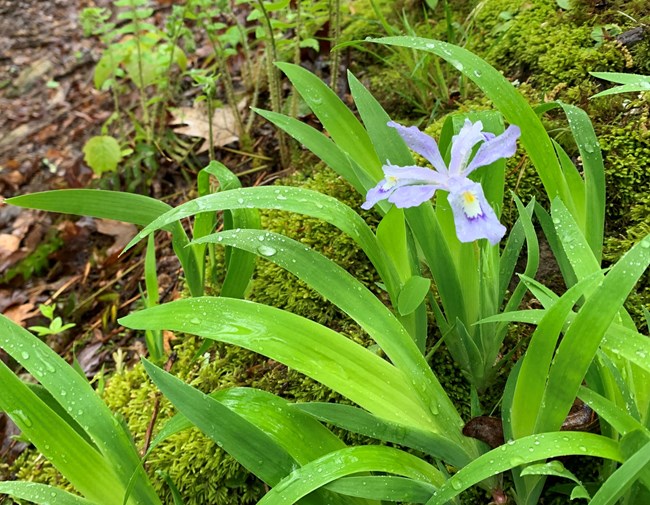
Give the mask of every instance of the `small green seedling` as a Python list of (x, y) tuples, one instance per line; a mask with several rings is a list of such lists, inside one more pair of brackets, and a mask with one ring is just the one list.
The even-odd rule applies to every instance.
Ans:
[(48, 305), (40, 304), (39, 307), (41, 314), (50, 320), (49, 327), (41, 326), (32, 326), (28, 329), (35, 333), (40, 337), (59, 334), (75, 326), (74, 323), (63, 324), (61, 317), (54, 317), (54, 312), (55, 308), (54, 305)]

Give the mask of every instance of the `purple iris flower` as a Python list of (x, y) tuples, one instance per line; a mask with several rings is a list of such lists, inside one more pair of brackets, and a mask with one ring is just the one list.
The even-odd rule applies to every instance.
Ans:
[[(445, 165), (435, 140), (415, 127), (406, 127), (391, 121), (388, 126), (395, 128), (406, 143), (413, 151), (421, 155), (430, 162), (434, 170), (416, 166), (395, 166), (388, 161), (383, 167), (385, 177), (375, 187), (369, 190), (362, 208), (369, 209), (378, 202), (385, 199), (401, 208), (417, 206), (433, 197), (436, 190), (441, 189), (448, 192), (448, 200), (452, 209), (458, 238), (462, 242), (469, 242), (486, 237), (492, 245), (497, 244), (505, 234), (506, 229), (499, 221), (486, 199), (481, 184), (468, 178), (469, 174), (477, 168), (488, 165), (500, 159), (512, 156), (516, 150), (516, 142), (520, 135), (520, 129), (512, 124), (499, 136), (484, 131), (481, 120), (474, 123), (466, 119), (463, 127), (452, 139), (450, 166)], [(481, 144), (473, 157), (472, 152), (477, 144)]]

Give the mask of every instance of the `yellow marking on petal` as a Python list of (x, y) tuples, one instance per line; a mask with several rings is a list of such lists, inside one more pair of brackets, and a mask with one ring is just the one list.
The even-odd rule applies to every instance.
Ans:
[(463, 211), (468, 218), (472, 219), (483, 214), (480, 205), (480, 203), (474, 192), (469, 190), (461, 193), (461, 203)]
[(386, 177), (386, 181), (382, 186), (382, 190), (386, 191), (390, 189), (396, 185), (399, 179), (395, 176), (388, 176)]

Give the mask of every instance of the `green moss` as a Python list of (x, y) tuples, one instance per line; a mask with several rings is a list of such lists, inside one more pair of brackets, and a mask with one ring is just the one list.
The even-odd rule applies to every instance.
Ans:
[(590, 77), (588, 71), (622, 71), (625, 67), (625, 56), (618, 45), (610, 41), (598, 46), (591, 36), (593, 26), (589, 24), (577, 25), (567, 13), (559, 9), (555, 0), (543, 0), (532, 2), (525, 0), (486, 0), (475, 12), (474, 26), (476, 31), (471, 38), (469, 48), (485, 57), (488, 61), (513, 78), (529, 82), (541, 90), (550, 90), (559, 84), (573, 86)]

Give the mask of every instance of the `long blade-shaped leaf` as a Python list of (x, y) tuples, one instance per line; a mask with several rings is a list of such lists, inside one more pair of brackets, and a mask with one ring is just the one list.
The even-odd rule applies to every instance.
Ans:
[(535, 422), (543, 399), (546, 383), (545, 378), (550, 367), (558, 338), (567, 318), (573, 307), (583, 294), (600, 280), (600, 271), (575, 285), (569, 290), (550, 308), (546, 311), (532, 337), (527, 351), (522, 363), (521, 368), (514, 392), (511, 409), (511, 423), (513, 435), (517, 438), (534, 433)]
[[(168, 205), (156, 199), (140, 195), (115, 191), (109, 191), (89, 189), (71, 189), (67, 190), (56, 190), (17, 196), (6, 200), (6, 203), (22, 207), (69, 214), (111, 219), (144, 226), (172, 208)], [(172, 233), (172, 242), (175, 252), (184, 268), (190, 290), (195, 297), (203, 293), (202, 275), (193, 252), (187, 246), (189, 241), (185, 232), (180, 223), (172, 223), (166, 229)]]
[[(311, 416), (301, 412), (285, 400), (265, 391), (248, 388), (230, 388), (213, 392), (209, 396), (258, 427), (281, 446), (301, 465), (330, 452), (344, 448), (345, 444), (322, 424)], [(163, 440), (175, 433), (192, 426), (191, 421), (180, 412), (164, 426), (151, 444), (149, 451)]]
[(361, 472), (385, 472), (403, 476), (439, 487), (444, 482), (444, 478), (439, 470), (423, 460), (403, 451), (383, 446), (361, 446), (348, 448), (329, 454), (315, 461), (296, 470), (278, 484), (258, 502), (258, 505), (289, 505), (295, 503), (301, 498), (314, 491), (337, 479)]
[(446, 482), (427, 503), (427, 505), (444, 505), (463, 491), (489, 477), (528, 463), (554, 457), (572, 455), (588, 455), (621, 462), (624, 459), (617, 442), (605, 437), (589, 433), (577, 432), (553, 432), (540, 435), (535, 435), (511, 441), (481, 456), (449, 478)]
[(589, 503), (592, 505), (613, 505), (638, 478), (645, 472), (647, 472), (650, 465), (650, 441), (646, 445), (625, 461), (602, 485)]
[(415, 392), (423, 407), (427, 420), (423, 426), (436, 426), (435, 430), (454, 433), (462, 422), (456, 410), (409, 334), (399, 321), (376, 296), (346, 271), (320, 254), (305, 247), (301, 244), (281, 235), (253, 230), (241, 230), (233, 232), (225, 232), (201, 239), (215, 241), (224, 245), (231, 245), (255, 252), (286, 269), (304, 281), (358, 322), (379, 345), (399, 370), (409, 378), (409, 385), (404, 393)]
[(140, 503), (160, 503), (139, 463), (139, 459), (129, 435), (123, 430), (108, 408), (84, 378), (80, 375), (44, 343), (5, 317), (0, 315), (0, 346), (34, 376), (48, 391), (52, 396), (87, 433), (101, 453), (108, 459), (119, 474), (120, 480), (125, 486), (135, 471), (139, 469), (133, 498)]
[(354, 115), (335, 93), (317, 76), (300, 66), (287, 63), (277, 63), (278, 67), (284, 72), (328, 132), (335, 143), (357, 163), (374, 181), (382, 178), (381, 163), (375, 151), (367, 132)]
[(383, 281), (389, 286), (394, 286), (397, 282), (397, 275), (387, 261), (372, 231), (361, 217), (352, 209), (336, 199), (315, 191), (299, 188), (278, 186), (276, 187), (261, 187), (237, 189), (201, 197), (179, 206), (162, 215), (147, 226), (127, 245), (127, 249), (154, 231), (165, 227), (184, 218), (202, 213), (223, 210), (248, 209), (252, 207), (289, 211), (311, 216), (328, 222), (350, 236), (364, 251), (379, 273)]
[(48, 505), (54, 503), (58, 505), (94, 505), (93, 502), (60, 489), (47, 485), (33, 482), (15, 481), (9, 482), (0, 482), (0, 494), (6, 494), (14, 498), (26, 500), (33, 502), (39, 505)]
[(559, 429), (569, 411), (586, 372), (606, 331), (613, 321), (634, 285), (650, 264), (650, 236), (646, 236), (623, 256), (614, 266), (599, 286), (587, 300), (565, 334), (556, 353), (553, 365), (550, 370), (543, 401), (545, 405), (538, 417), (536, 427), (540, 431)]
[[(272, 436), (216, 399), (201, 392), (147, 361), (143, 360), (146, 371), (163, 393), (174, 405), (181, 412), (204, 433), (235, 458), (243, 466), (269, 485), (274, 486), (293, 471), (298, 464), (286, 448), (291, 440), (283, 439), (280, 444), (277, 437)], [(324, 502), (343, 505), (349, 501), (344, 498), (340, 500), (325, 490), (319, 490), (315, 495), (305, 498), (301, 503), (308, 505), (319, 505)], [(250, 416), (269, 426), (268, 420), (262, 420), (266, 409), (262, 409), (257, 416)], [(286, 435), (286, 427), (277, 427)]]
[(287, 365), (313, 378), (344, 395), (377, 415), (397, 422), (428, 426), (430, 422), (421, 405), (408, 393), (411, 389), (403, 375), (396, 369), (373, 353), (328, 328), (291, 313), (263, 305), (241, 300), (222, 298), (200, 297), (177, 301), (131, 314), (120, 320), (121, 324), (137, 329), (167, 329), (189, 333), (241, 346), (262, 354)]
[(311, 402), (295, 404), (293, 408), (302, 410), (322, 421), (355, 433), (361, 434), (376, 439), (393, 443), (418, 450), (448, 462), (452, 462), (457, 467), (463, 466), (469, 462), (468, 455), (459, 450), (458, 446), (449, 441), (446, 437), (410, 427), (388, 422), (373, 415), (363, 410), (349, 405), (330, 403)]
[(125, 488), (95, 447), (86, 442), (79, 434), (22, 383), (9, 369), (4, 363), (0, 361), (0, 382), (3, 386), (0, 392), (0, 410), (6, 411), (22, 432), (53, 464), (73, 485), (78, 491), (91, 500), (110, 504), (121, 505)]

